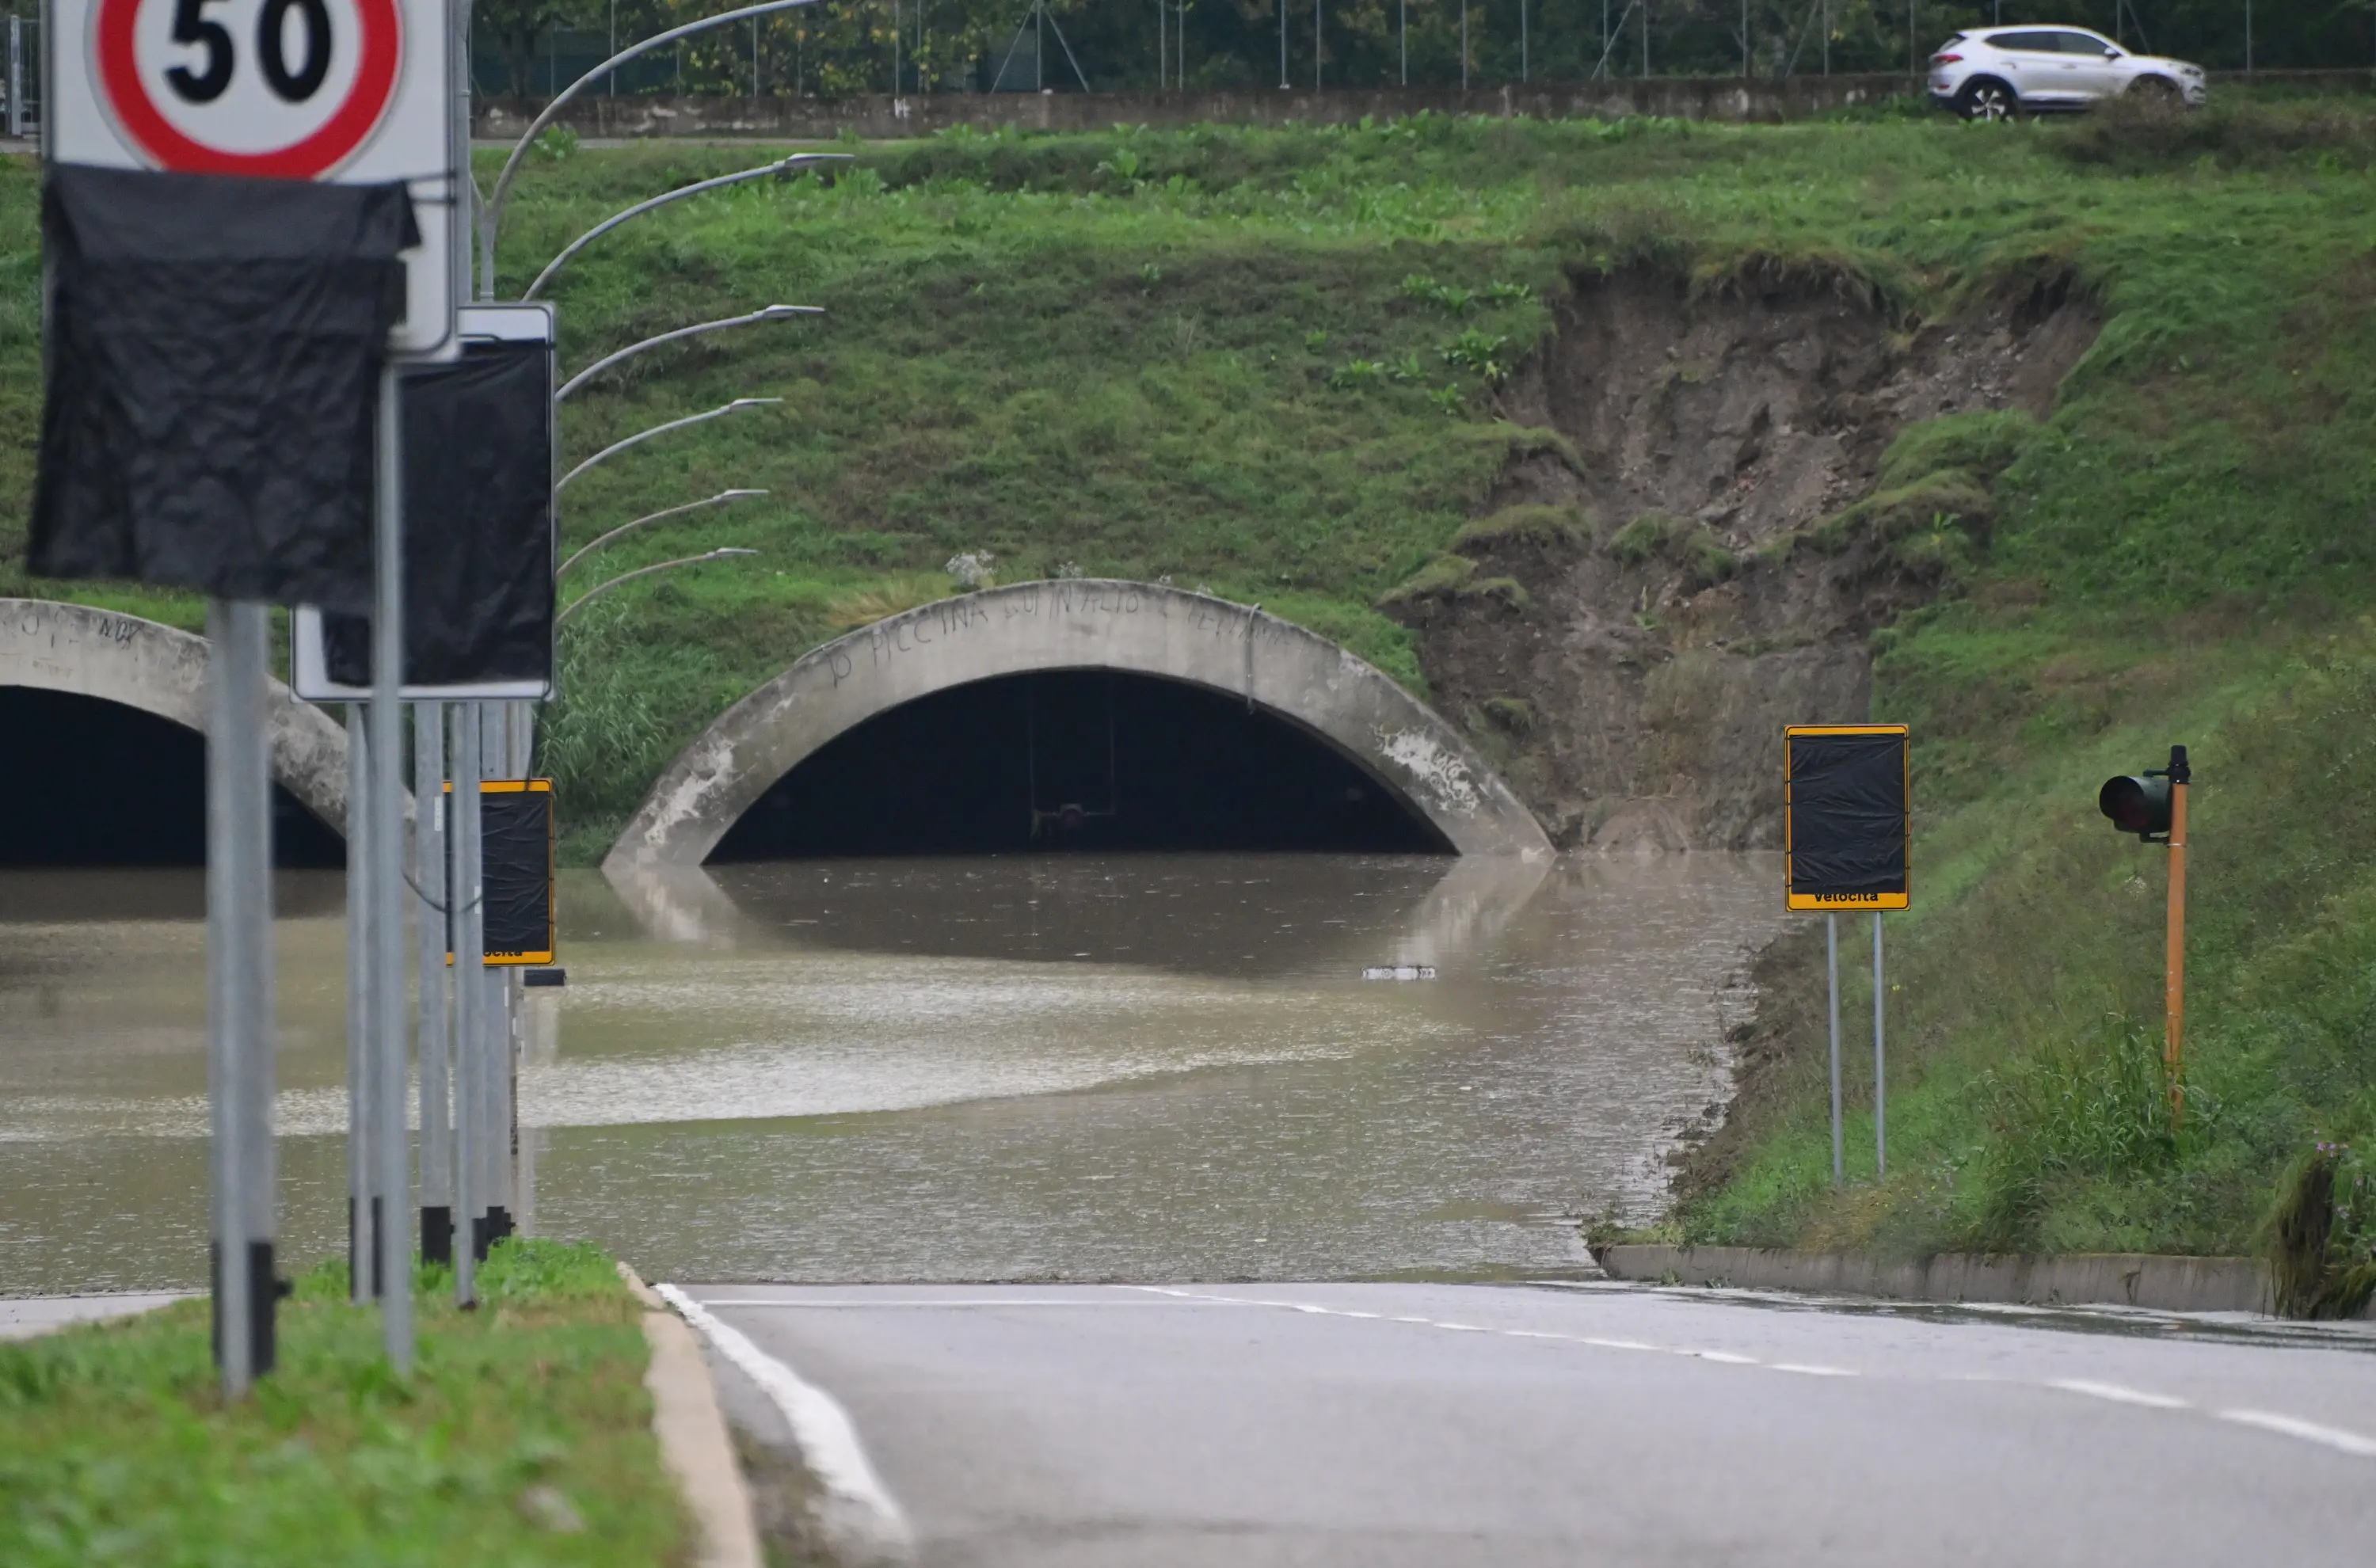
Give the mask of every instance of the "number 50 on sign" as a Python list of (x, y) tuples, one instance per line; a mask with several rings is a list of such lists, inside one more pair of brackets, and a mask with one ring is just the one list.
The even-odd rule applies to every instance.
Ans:
[(450, 20), (447, 0), (50, 0), (44, 154), (57, 162), (247, 177), (366, 184), (409, 182), (424, 243), (408, 254), (408, 311), (392, 346), (410, 355), (436, 352), (451, 339), (458, 262), (450, 222), (460, 150), (450, 75)]

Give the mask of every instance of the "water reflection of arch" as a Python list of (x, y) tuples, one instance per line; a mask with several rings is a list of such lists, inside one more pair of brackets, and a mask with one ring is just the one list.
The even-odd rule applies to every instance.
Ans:
[[(0, 685), (51, 691), (113, 702), (204, 733), (207, 721), (206, 682), (211, 647), (205, 637), (122, 612), (57, 601), (0, 598)], [(343, 834), (346, 816), (346, 738), (343, 729), (320, 709), (300, 701), (275, 681), (268, 699), (273, 778), (332, 832)]]
[(1104, 670), (1165, 679), (1231, 695), (1279, 717), (1347, 759), (1425, 820), (1459, 854), (1549, 855), (1550, 846), (1532, 815), (1448, 724), (1367, 662), (1325, 638), (1251, 608), (1151, 583), (1078, 580), (1019, 584), (960, 597), (904, 612), (814, 650), (726, 712), (663, 773), (612, 849), (605, 865), (700, 864), (769, 788), (829, 742), (872, 718), (940, 691), (1004, 677), (1061, 671)]
[[(997, 862), (998, 875), (1028, 880), (1048, 897), (1040, 911), (1009, 910), (1002, 921), (974, 927), (909, 925), (897, 933), (812, 918), (835, 905), (848, 918), (854, 903), (894, 909), (895, 898), (851, 899), (852, 877), (895, 882), (963, 874), (956, 861), (838, 861), (821, 867), (606, 864), (604, 877), (643, 932), (663, 943), (723, 947), (895, 950), (912, 956), (1062, 959), (1077, 956), (1076, 939), (1132, 963), (1192, 970), (1245, 972), (1277, 963), (1309, 963), (1316, 953), (1313, 938), (1359, 898), (1386, 898), (1400, 905), (1396, 916), (1347, 933), (1335, 958), (1353, 970), (1377, 964), (1454, 966), (1491, 948), (1498, 935), (1535, 897), (1555, 864), (1549, 856), (1320, 857), (1285, 854), (1210, 859), (1197, 856), (1059, 857)], [(1168, 912), (1123, 886), (1116, 897), (1084, 905), (1064, 897), (1101, 880), (1143, 884), (1172, 877), (1206, 884), (1222, 867), (1238, 879), (1258, 874), (1272, 889), (1273, 912), (1291, 919), (1301, 940), (1246, 950), (1237, 932), (1205, 932), (1170, 923)], [(817, 885), (829, 876), (838, 891), (822, 894)]]

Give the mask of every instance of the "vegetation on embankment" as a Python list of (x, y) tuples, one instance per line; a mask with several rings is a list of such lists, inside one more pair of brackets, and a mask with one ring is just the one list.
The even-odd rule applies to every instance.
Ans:
[[(1874, 712), (1917, 727), (1917, 910), (1894, 923), (1893, 1174), (1831, 1195), (1821, 1089), (1820, 949), (1780, 948), (1748, 1093), (1727, 1133), (1701, 1157), (1676, 1225), (1695, 1238), (1785, 1243), (2236, 1249), (2250, 1244), (2277, 1177), (2314, 1137), (2376, 1137), (2376, 1055), (2365, 1039), (2370, 899), (2352, 831), (2363, 817), (2376, 529), (2370, 526), (2376, 124), (2361, 104), (2227, 101), (2204, 114), (1987, 126), (1895, 118), (1782, 126), (1422, 120), (1331, 129), (943, 137), (859, 151), (856, 169), (689, 200), (598, 241), (556, 284), (568, 363), (663, 329), (778, 300), (826, 305), (823, 321), (747, 329), (642, 358), (568, 406), (570, 454), (744, 394), (788, 401), (666, 438), (591, 473), (567, 493), (566, 540), (727, 486), (766, 486), (769, 499), (649, 530), (573, 572), (570, 586), (719, 543), (763, 554), (638, 582), (572, 621), (543, 764), (562, 778), (571, 858), (594, 857), (665, 762), (722, 707), (825, 637), (956, 588), (946, 564), (972, 553), (1000, 580), (1066, 573), (1158, 577), (1265, 603), (1427, 689), (1411, 633), (1378, 608), (1489, 508), (1516, 454), (1562, 451), (1558, 438), (1500, 422), (1501, 382), (1550, 339), (1573, 277), (1645, 268), (1743, 298), (1776, 277), (1855, 291), (1905, 331), (2052, 279), (2091, 299), (2104, 327), (2045, 418), (1989, 457), (1989, 529), (1920, 529), (1894, 546), (1928, 552), (1941, 599), (1877, 635)], [(2115, 838), (2092, 814), (2097, 779), (2157, 759), (2172, 739), (2195, 747), (2198, 825), (2190, 1131), (2169, 1141), (2143, 1109), (2158, 1095), (2137, 1040), (2157, 1028), (2158, 853)], [(501, 279), (511, 294), (570, 236), (654, 188), (756, 163), (754, 149), (650, 145), (597, 152), (557, 142), (525, 170), (507, 223)], [(32, 175), (19, 166), (0, 178), (0, 488), (24, 495), (32, 428)], [(1925, 470), (1919, 427), (1897, 454), (1907, 495), (1970, 496), (1976, 476)], [(0, 540), (0, 592), (24, 590), (15, 532)], [(1502, 596), (1515, 628), (1544, 610)], [(139, 596), (186, 622), (190, 600)]]
[(210, 1359), (208, 1301), (194, 1299), (140, 1317), (77, 1327), (0, 1348), (0, 1559), (18, 1568), (89, 1568), (92, 1565), (473, 1563), (652, 1565), (686, 1560), (691, 1532), (652, 1434), (639, 1312), (606, 1255), (584, 1244), (520, 1240), (501, 1243), (481, 1272), (481, 1308), (457, 1312), (445, 1270), (423, 1269), (416, 1289), (419, 1359), (410, 1380), (398, 1380), (381, 1356), (378, 1313), (349, 1306), (343, 1263), (311, 1270), (281, 1310), (278, 1369), (237, 1406), (224, 1406)]

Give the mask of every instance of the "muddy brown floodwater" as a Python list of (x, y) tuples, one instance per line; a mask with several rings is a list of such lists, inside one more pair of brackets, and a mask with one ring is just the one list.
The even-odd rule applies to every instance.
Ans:
[[(531, 1230), (599, 1239), (655, 1277), (825, 1280), (1356, 1277), (1563, 1270), (1584, 1263), (1575, 1216), (1656, 1208), (1665, 1151), (1726, 1087), (1722, 1029), (1747, 1012), (1746, 956), (1778, 927), (1778, 856), (1702, 854), (1556, 861), (1291, 856), (1036, 858), (804, 862), (675, 873), (614, 887), (591, 872), (564, 877), (564, 990), (530, 992), (520, 1091)], [(0, 873), (0, 1293), (191, 1286), (205, 1268), (203, 883), (200, 873)], [(281, 1219), (284, 1255), (299, 1265), (343, 1247), (343, 927), (337, 873), (292, 873), (279, 881)], [(1365, 968), (1431, 965), (1433, 980), (1364, 979)]]

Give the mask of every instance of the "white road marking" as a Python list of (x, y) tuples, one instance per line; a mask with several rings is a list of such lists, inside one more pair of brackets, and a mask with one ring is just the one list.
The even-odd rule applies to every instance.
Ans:
[[(1461, 1333), (1482, 1333), (1508, 1338), (1542, 1340), (1597, 1348), (1673, 1355), (1714, 1363), (1815, 1377), (1842, 1378), (1860, 1376), (1857, 1370), (1812, 1363), (1763, 1362), (1758, 1358), (1721, 1349), (1658, 1345), (1634, 1339), (1568, 1334), (1545, 1330), (1490, 1327), (1409, 1314), (1385, 1314), (1284, 1299), (1233, 1297), (1159, 1286), (1135, 1285), (1119, 1289), (1153, 1295), (1178, 1305), (1265, 1308), (1352, 1320), (1396, 1323)], [(2215, 1412), (2221, 1420), (2320, 1444), (2358, 1457), (2376, 1457), (2376, 1438), (2274, 1412), (2230, 1408)], [(995, 1298), (826, 1302), (776, 1299), (723, 1300), (710, 1303), (718, 1306), (955, 1307), (1110, 1307), (1129, 1304), (1111, 1298), (1077, 1301), (1045, 1299), (1016, 1301)], [(2026, 1384), (2147, 1408), (2176, 1412), (2195, 1408), (2187, 1399), (2093, 1380), (2054, 1379)], [(1985, 1373), (1934, 1374), (1935, 1382), (2026, 1382)], [(683, 1296), (670, 1286), (659, 1288), (674, 1301)]]
[(988, 1308), (1146, 1309), (1210, 1305), (1255, 1305), (1260, 1303), (1143, 1301), (1122, 1299), (1082, 1300), (970, 1298), (904, 1300), (859, 1299), (830, 1301), (793, 1298), (712, 1298), (701, 1303), (711, 1308), (794, 1308), (825, 1311), (868, 1311), (879, 1309), (933, 1310), (956, 1308)]
[(2273, 1412), (2239, 1408), (2217, 1411), (2219, 1419), (2314, 1443), (2358, 1457), (2376, 1457), (2376, 1438)]
[(677, 1287), (660, 1283), (654, 1289), (759, 1386), (786, 1418), (805, 1461), (825, 1492), (818, 1523), (838, 1550), (854, 1562), (867, 1563), (905, 1562), (913, 1556), (913, 1536), (906, 1516), (874, 1469), (846, 1411), (829, 1394), (800, 1378), (790, 1367), (764, 1351), (741, 1332), (726, 1324)]
[(2047, 1386), (2095, 1398), (2153, 1408), (2173, 1410), (2191, 1408), (2190, 1402), (2182, 1398), (2139, 1390), (2118, 1384), (2082, 1379), (2056, 1379), (2048, 1381)]

